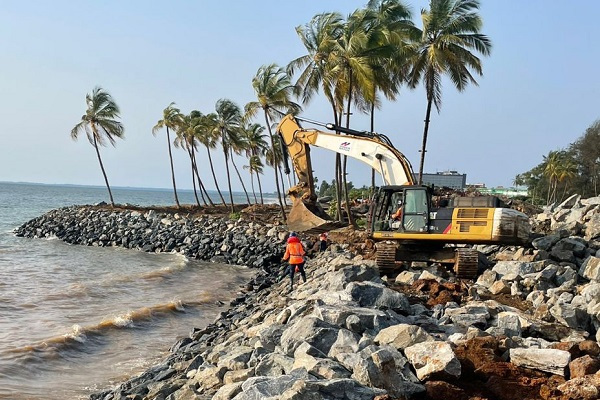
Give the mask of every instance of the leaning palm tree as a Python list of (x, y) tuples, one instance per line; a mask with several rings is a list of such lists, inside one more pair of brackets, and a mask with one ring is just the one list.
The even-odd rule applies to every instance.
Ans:
[[(260, 164), (260, 173), (262, 173), (262, 164), (260, 156), (265, 154), (268, 148), (268, 145), (265, 139), (267, 137), (263, 133), (265, 129), (262, 125), (255, 123), (249, 124), (245, 122), (242, 126), (241, 133), (245, 143), (245, 154), (249, 159), (249, 163), (248, 168), (251, 175), (251, 182), (253, 185), (253, 172), (257, 172), (252, 166)], [(264, 203), (260, 181), (259, 174), (257, 173), (257, 177), (259, 185), (261, 201), (261, 204), (265, 204)]]
[(200, 123), (200, 128), (196, 132), (196, 139), (205, 146), (215, 187), (223, 205), (226, 206), (225, 200), (221, 192), (216, 176), (212, 159), (211, 150), (217, 147), (219, 140), (219, 134), (217, 129), (215, 128), (217, 124), (217, 117), (215, 113), (205, 114)]
[(182, 116), (179, 109), (175, 107), (175, 103), (171, 102), (168, 107), (163, 110), (163, 118), (159, 120), (152, 130), (152, 134), (155, 136), (162, 128), (166, 128), (166, 132), (171, 171), (172, 181), (174, 192), (175, 201), (178, 208), (181, 207), (178, 199), (172, 153), (171, 148), (170, 129), (176, 130), (177, 126), (181, 123)]
[(101, 158), (99, 150), (99, 146), (105, 146), (107, 141), (114, 146), (116, 142), (115, 138), (123, 138), (124, 132), (124, 127), (122, 123), (116, 120), (120, 115), (120, 110), (110, 94), (105, 91), (100, 87), (95, 87), (92, 92), (86, 95), (86, 102), (87, 106), (86, 113), (81, 117), (81, 121), (71, 130), (71, 138), (76, 141), (80, 132), (85, 132), (89, 141), (95, 149), (100, 166), (108, 191), (111, 204), (114, 208), (114, 201), (106, 173)]
[(258, 204), (258, 200), (255, 191), (254, 184), (254, 180), (253, 178), (255, 173), (256, 173), (259, 186), (260, 196), (261, 200), (261, 204), (265, 204), (264, 203), (262, 192), (262, 189), (259, 176), (263, 170), (263, 165), (261, 160), (258, 155), (251, 155), (248, 161), (248, 165), (244, 165), (244, 169), (248, 169), (251, 177), (251, 186), (254, 199), (256, 204)]
[[(246, 116), (250, 118), (254, 117), (261, 110), (263, 112), (271, 143), (271, 151), (276, 154), (275, 146), (271, 126), (271, 121), (280, 117), (290, 112), (295, 113), (302, 109), (299, 105), (291, 100), (294, 89), (289, 76), (284, 70), (275, 64), (265, 65), (260, 67), (252, 81), (252, 85), (257, 96), (257, 101), (250, 102), (245, 106)], [(283, 203), (281, 199), (281, 192), (276, 165), (274, 168), (276, 187), (283, 221), (287, 221)]]
[(239, 141), (239, 127), (242, 119), (241, 110), (235, 103), (227, 99), (219, 99), (216, 104), (216, 124), (214, 128), (216, 132), (220, 135), (221, 145), (224, 154), (228, 185), (230, 199), (231, 213), (235, 212), (234, 206), (233, 195), (231, 185), (231, 177), (229, 167), (229, 161), (231, 154), (231, 150), (233, 146), (237, 146)]
[(483, 76), (481, 61), (471, 50), (475, 50), (485, 56), (490, 54), (491, 48), (491, 42), (488, 37), (480, 33), (482, 25), (482, 19), (477, 13), (479, 6), (479, 0), (430, 0), (429, 10), (422, 9), (421, 14), (423, 26), (416, 54), (411, 62), (412, 66), (409, 79), (410, 86), (415, 87), (422, 81), (426, 90), (427, 106), (423, 136), (418, 183), (422, 184), (422, 179), (432, 104), (440, 112), (442, 101), (442, 76), (447, 74), (455, 87), (460, 91), (464, 91), (469, 83), (478, 85), (471, 71)]

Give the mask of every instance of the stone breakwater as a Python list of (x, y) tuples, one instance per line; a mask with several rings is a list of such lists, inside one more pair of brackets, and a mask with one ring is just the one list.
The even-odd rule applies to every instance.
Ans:
[[(541, 399), (600, 399), (600, 349), (598, 342), (600, 323), (600, 231), (595, 222), (600, 220), (600, 198), (583, 200), (575, 197), (551, 206), (533, 219), (547, 230), (533, 241), (533, 248), (479, 246), (492, 263), (476, 282), (458, 281), (450, 272), (438, 266), (417, 264), (394, 277), (380, 277), (375, 264), (347, 251), (344, 243), (310, 259), (307, 264), (308, 283), (299, 284), (288, 294), (288, 279), (279, 282), (275, 274), (260, 274), (211, 325), (192, 329), (189, 337), (179, 340), (160, 364), (110, 390), (92, 395), (90, 399), (162, 399), (177, 400), (200, 399), (358, 399)], [(72, 237), (73, 243), (87, 230), (73, 225), (89, 226), (90, 233), (81, 243), (95, 245), (123, 245), (123, 233), (135, 229), (126, 239), (127, 246), (149, 251), (180, 251), (206, 260), (217, 256), (234, 263), (248, 259), (236, 246), (244, 235), (255, 245), (249, 230), (265, 237), (266, 250), (247, 247), (247, 253), (257, 257), (252, 266), (280, 257), (285, 237), (284, 228), (200, 217), (201, 226), (195, 227), (186, 218), (153, 214), (109, 217), (112, 212), (81, 211), (74, 207), (69, 224), (56, 222), (62, 213), (46, 216), (26, 229), (30, 236)], [(185, 226), (197, 236), (190, 241), (184, 234), (169, 244), (173, 225)], [(218, 241), (212, 246), (206, 241), (207, 256), (194, 246), (208, 237)], [(141, 216), (147, 225), (136, 227), (133, 221)]]
[(282, 252), (281, 245), (287, 234), (285, 227), (244, 221), (233, 221), (226, 218), (218, 218), (209, 216), (191, 217), (181, 214), (160, 213), (152, 210), (144, 212), (127, 210), (120, 211), (90, 206), (72, 206), (53, 210), (24, 224), (14, 231), (17, 236), (36, 238), (56, 237), (68, 243), (102, 247), (117, 246), (149, 252), (177, 252), (191, 258), (215, 261), (269, 270), (273, 265), (278, 265)]

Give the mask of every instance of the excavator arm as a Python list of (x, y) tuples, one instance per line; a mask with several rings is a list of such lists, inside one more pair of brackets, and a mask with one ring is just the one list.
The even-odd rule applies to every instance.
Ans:
[(372, 133), (356, 131), (332, 125), (324, 125), (329, 128), (345, 133), (344, 135), (325, 132), (313, 129), (303, 129), (299, 124), (298, 119), (291, 115), (287, 115), (280, 122), (277, 129), (292, 160), (294, 170), (298, 177), (298, 184), (290, 189), (288, 193), (294, 203), (288, 219), (288, 225), (292, 230), (316, 232), (327, 230), (331, 223), (329, 218), (318, 205), (315, 191), (310, 152), (310, 146), (321, 147), (356, 159), (364, 162), (380, 173), (386, 185), (414, 185), (414, 179), (411, 165), (407, 158), (393, 146), (385, 136)]

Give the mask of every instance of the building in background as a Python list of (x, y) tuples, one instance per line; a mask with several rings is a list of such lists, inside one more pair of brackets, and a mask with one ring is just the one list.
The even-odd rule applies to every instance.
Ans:
[(479, 193), (489, 195), (502, 196), (511, 197), (524, 196), (528, 196), (528, 192), (527, 187), (510, 187), (506, 188), (501, 186), (493, 188), (487, 188), (485, 187), (476, 189)]
[[(422, 183), (425, 185), (433, 185), (436, 187), (445, 187), (454, 189), (458, 190), (462, 190), (466, 188), (466, 174), (460, 174), (456, 171), (442, 171), (444, 172), (430, 173), (424, 173), (422, 179)], [(418, 175), (415, 174), (415, 181), (418, 180)]]

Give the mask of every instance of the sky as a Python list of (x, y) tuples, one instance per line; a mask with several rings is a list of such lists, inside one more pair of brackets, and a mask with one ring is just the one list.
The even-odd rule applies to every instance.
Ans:
[[(242, 106), (255, 99), (251, 81), (260, 66), (273, 63), (283, 66), (306, 52), (294, 30), (320, 12), (337, 11), (346, 15), (366, 4), (366, 0), (301, 1), (176, 1), (132, 0), (128, 1), (2, 0), (0, 8), (0, 181), (96, 185), (105, 185), (94, 150), (84, 135), (75, 143), (69, 135), (85, 111), (85, 95), (99, 85), (111, 94), (120, 108), (126, 138), (100, 150), (111, 186), (170, 188), (171, 182), (165, 134), (154, 137), (151, 132), (166, 106), (173, 101), (185, 114), (195, 109), (205, 113), (213, 112), (218, 99), (227, 98)], [(482, 31), (493, 43), (491, 56), (482, 58), (484, 76), (477, 78), (479, 84), (459, 93), (448, 80), (443, 82), (441, 113), (432, 113), (425, 170), (430, 173), (452, 170), (467, 174), (467, 183), (484, 183), (489, 187), (511, 185), (515, 176), (536, 166), (549, 151), (564, 148), (577, 139), (600, 115), (598, 107), (600, 51), (597, 42), (600, 35), (600, 1), (582, 0), (567, 3), (542, 0), (483, 0), (479, 11), (484, 21)], [(375, 117), (375, 130), (390, 137), (396, 148), (406, 155), (418, 173), (426, 100), (422, 86), (414, 90), (403, 88), (396, 102), (385, 101)], [(333, 178), (334, 152), (313, 149), (313, 171), (320, 180)], [(331, 110), (321, 95), (317, 95), (300, 116), (331, 123)], [(187, 154), (180, 150), (174, 152), (177, 186), (188, 189), (192, 186)], [(370, 183), (370, 170), (364, 163), (350, 162), (348, 179), (358, 186)], [(221, 187), (226, 187), (223, 153), (217, 149), (213, 154)], [(369, 128), (369, 118), (354, 112), (350, 126), (361, 131)], [(412, 0), (413, 19), (420, 28), (420, 11), (429, 1)], [(267, 191), (275, 191), (271, 170), (266, 169), (262, 187)], [(214, 188), (205, 159), (199, 161), (207, 188)], [(235, 176), (232, 180), (233, 191), (242, 189)], [(247, 162), (239, 157), (238, 167)]]

